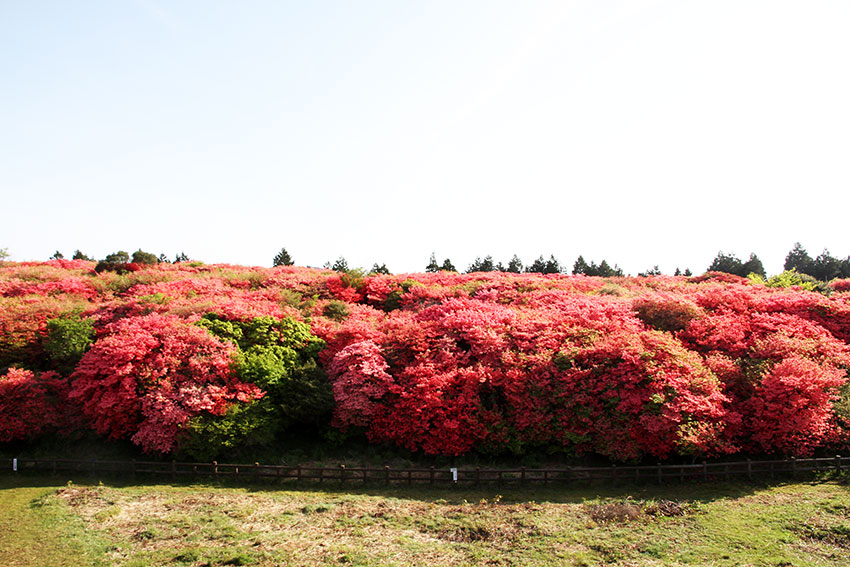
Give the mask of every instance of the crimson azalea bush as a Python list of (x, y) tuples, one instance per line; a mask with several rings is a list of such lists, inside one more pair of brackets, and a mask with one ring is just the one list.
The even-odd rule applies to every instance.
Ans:
[(176, 317), (152, 314), (120, 320), (105, 326), (102, 335), (81, 359), (72, 376), (71, 398), (81, 404), (83, 412), (98, 433), (114, 438), (129, 438), (146, 451), (170, 452), (177, 447), (180, 431), (192, 417), (203, 414), (224, 415), (233, 402), (247, 402), (262, 397), (262, 391), (257, 387), (240, 381), (232, 368), (234, 348), (202, 329)]
[(31, 440), (48, 433), (57, 434), (70, 434), (80, 426), (77, 410), (68, 398), (69, 388), (68, 381), (55, 372), (36, 373), (26, 369), (10, 368), (0, 379), (0, 443), (18, 440)]

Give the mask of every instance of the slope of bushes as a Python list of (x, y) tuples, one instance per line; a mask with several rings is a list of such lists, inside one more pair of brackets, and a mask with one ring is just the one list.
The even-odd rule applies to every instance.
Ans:
[(681, 277), (605, 278), (551, 274), (450, 273), (363, 276), (288, 266), (265, 269), (225, 265), (159, 264), (118, 271), (97, 270), (94, 262), (57, 260), (41, 263), (10, 263), (0, 271), (0, 442), (93, 430), (103, 436), (131, 440), (147, 452), (209, 458), (243, 445), (275, 446), (309, 431), (328, 429), (435, 455), (540, 451), (601, 454), (616, 460), (752, 452), (802, 455), (847, 444), (847, 371), (850, 366), (850, 291), (837, 284), (829, 296), (796, 287), (773, 287), (727, 274)]

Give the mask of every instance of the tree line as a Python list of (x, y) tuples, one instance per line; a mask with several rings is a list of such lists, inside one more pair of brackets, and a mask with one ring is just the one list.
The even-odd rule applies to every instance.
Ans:
[[(593, 261), (587, 262), (581, 254), (573, 264), (571, 270), (552, 255), (547, 259), (542, 255), (526, 266), (516, 254), (506, 263), (496, 262), (491, 255), (476, 258), (466, 269), (465, 273), (482, 272), (531, 273), (550, 274), (570, 273), (577, 275), (616, 277), (625, 275), (622, 268), (603, 259), (598, 264)], [(783, 268), (786, 272), (793, 272), (825, 283), (836, 278), (850, 278), (850, 256), (844, 259), (833, 257), (826, 249), (813, 259), (798, 241), (786, 256)], [(763, 279), (767, 277), (762, 261), (753, 252), (745, 262), (733, 254), (720, 251), (707, 268), (706, 272), (721, 272), (746, 277), (753, 275)], [(190, 258), (181, 251), (172, 261), (164, 254), (156, 255), (140, 249), (131, 254), (124, 251), (113, 252), (98, 262), (97, 270), (117, 269), (126, 264), (146, 264), (187, 262)], [(448, 257), (440, 263), (432, 252), (424, 272), (433, 273), (441, 271), (460, 272)], [(294, 265), (294, 259), (284, 247), (273, 258), (273, 267)], [(323, 267), (334, 271), (349, 272), (354, 270), (341, 255), (336, 261), (325, 263)], [(368, 274), (391, 274), (386, 264), (375, 263)], [(657, 264), (637, 276), (663, 275)], [(78, 249), (74, 253), (71, 259), (95, 261)], [(690, 268), (681, 269), (677, 267), (673, 275), (692, 276)], [(64, 255), (57, 250), (51, 259), (63, 259)], [(9, 255), (6, 249), (2, 249), (0, 261)]]

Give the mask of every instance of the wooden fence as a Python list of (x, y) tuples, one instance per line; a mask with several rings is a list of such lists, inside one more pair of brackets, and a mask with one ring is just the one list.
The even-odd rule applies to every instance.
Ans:
[(227, 480), (240, 483), (315, 484), (328, 483), (362, 485), (453, 485), (474, 486), (487, 484), (524, 486), (531, 485), (590, 483), (599, 482), (609, 484), (629, 483), (714, 482), (736, 480), (766, 480), (780, 478), (804, 478), (820, 473), (839, 473), (850, 469), (850, 457), (836, 457), (775, 460), (751, 460), (731, 462), (705, 462), (697, 464), (614, 465), (606, 467), (520, 468), (503, 469), (483, 468), (433, 468), (345, 467), (292, 466), (253, 464), (200, 463), (169, 461), (123, 461), (28, 458), (0, 459), (0, 470), (15, 474), (37, 473), (41, 474), (169, 480), (196, 479)]

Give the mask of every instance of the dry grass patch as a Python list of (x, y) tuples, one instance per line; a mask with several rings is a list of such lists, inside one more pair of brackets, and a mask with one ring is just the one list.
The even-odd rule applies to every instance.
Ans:
[[(734, 487), (723, 490), (684, 486), (680, 490), (640, 489), (631, 493), (554, 490), (508, 492), (509, 498), (472, 499), (469, 491), (367, 490), (361, 492), (251, 490), (201, 486), (84, 487), (71, 485), (56, 489), (49, 497), (85, 526), (87, 534), (109, 542), (104, 564), (120, 567), (250, 565), (264, 566), (375, 565), (519, 565), (528, 566), (561, 565), (778, 565), (789, 562), (797, 567), (821, 565), (844, 567), (850, 544), (850, 495), (846, 486), (795, 484), (770, 488)], [(463, 494), (474, 501), (459, 500)]]

